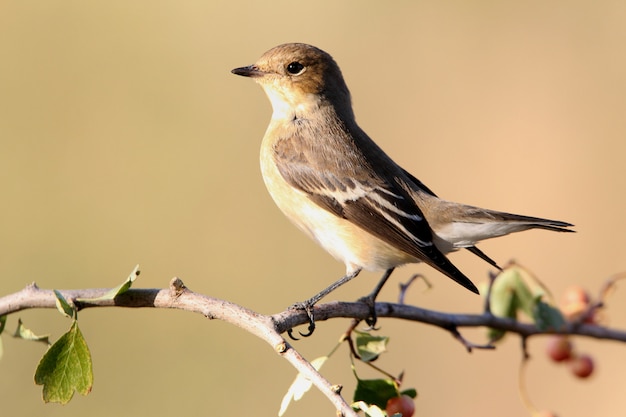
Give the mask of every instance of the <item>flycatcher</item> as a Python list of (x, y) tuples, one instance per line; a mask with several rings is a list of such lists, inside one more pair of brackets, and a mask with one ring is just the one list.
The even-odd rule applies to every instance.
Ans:
[(266, 187), (277, 205), (294, 224), (346, 266), (346, 275), (308, 300), (295, 304), (294, 308), (305, 310), (309, 318), (309, 336), (314, 329), (313, 307), (320, 299), (364, 270), (385, 271), (377, 287), (366, 299), (371, 309), (370, 326), (375, 323), (374, 299), (395, 267), (409, 263), (425, 262), (474, 293), (479, 293), (474, 284), (446, 258), (445, 254), (464, 247), (496, 267), (496, 263), (475, 246), (478, 241), (534, 228), (570, 233), (571, 223), (499, 212), (442, 200), (416, 178), (393, 161), (356, 123), (351, 103), (351, 97), (339, 67), (329, 54), (313, 46), (300, 43), (291, 43), (278, 46), (268, 51), (253, 65), (234, 69), (233, 74), (250, 77), (262, 86), (273, 106), (273, 114), (261, 145), (261, 168)]

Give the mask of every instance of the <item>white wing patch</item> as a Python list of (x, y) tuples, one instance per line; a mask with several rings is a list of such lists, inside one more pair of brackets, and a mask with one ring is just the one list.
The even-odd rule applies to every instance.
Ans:
[(416, 222), (420, 222), (424, 220), (423, 216), (413, 213), (409, 213), (399, 208), (391, 202), (395, 199), (400, 200), (404, 200), (403, 196), (396, 194), (385, 188), (378, 186), (372, 187), (353, 180), (351, 185), (347, 185), (336, 177), (331, 174), (332, 180), (327, 177), (327, 187), (318, 187), (317, 192), (332, 198), (343, 206), (352, 201), (363, 199), (369, 202), (370, 207), (379, 215), (392, 224), (408, 237), (421, 246), (431, 246), (432, 242), (420, 239), (410, 232), (402, 223), (400, 217)]

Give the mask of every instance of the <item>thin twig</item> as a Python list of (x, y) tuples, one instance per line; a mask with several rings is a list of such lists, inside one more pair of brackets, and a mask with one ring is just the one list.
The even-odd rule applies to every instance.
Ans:
[(424, 275), (418, 273), (413, 275), (412, 275), (406, 283), (400, 283), (399, 286), (398, 304), (404, 304), (405, 296), (409, 288), (414, 281), (418, 279), (422, 279), (425, 283), (428, 289), (432, 288), (432, 286), (428, 280)]
[(493, 350), (496, 346), (491, 343), (483, 344), (476, 344), (471, 342), (464, 337), (462, 335), (458, 330), (459, 329), (455, 326), (448, 329), (455, 339), (457, 340), (467, 349), (468, 353), (471, 353), (473, 349)]

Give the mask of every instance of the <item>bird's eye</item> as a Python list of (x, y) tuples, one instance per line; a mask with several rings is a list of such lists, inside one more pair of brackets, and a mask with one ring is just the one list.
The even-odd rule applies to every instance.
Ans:
[(288, 73), (294, 75), (298, 75), (304, 71), (305, 67), (301, 63), (297, 62), (292, 62), (287, 65), (286, 69)]

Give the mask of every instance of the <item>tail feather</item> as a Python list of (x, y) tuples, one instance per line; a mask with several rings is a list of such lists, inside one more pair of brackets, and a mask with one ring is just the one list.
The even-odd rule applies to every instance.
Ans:
[(448, 213), (447, 222), (439, 227), (436, 233), (446, 241), (455, 243), (455, 247), (468, 247), (479, 241), (531, 229), (541, 229), (560, 232), (575, 232), (570, 229), (573, 225), (567, 222), (495, 211), (470, 206), (456, 205)]
[(573, 227), (573, 224), (566, 222), (529, 216), (520, 215), (486, 210), (481, 210), (494, 220), (515, 223), (527, 226), (526, 229), (535, 228), (561, 232), (576, 232), (573, 230), (567, 228), (569, 227)]
[[(509, 229), (501, 234), (506, 234), (531, 229), (540, 229), (559, 232), (575, 232), (575, 230), (569, 229), (573, 224), (561, 221), (540, 218), (536, 217), (484, 210), (481, 210), (483, 214), (487, 214), (491, 223), (499, 223), (503, 225), (502, 230)], [(466, 249), (477, 256), (484, 260), (491, 265), (500, 270), (503, 270), (495, 261), (475, 246), (467, 246)], [(493, 236), (485, 236), (485, 238), (498, 236), (495, 232)]]

